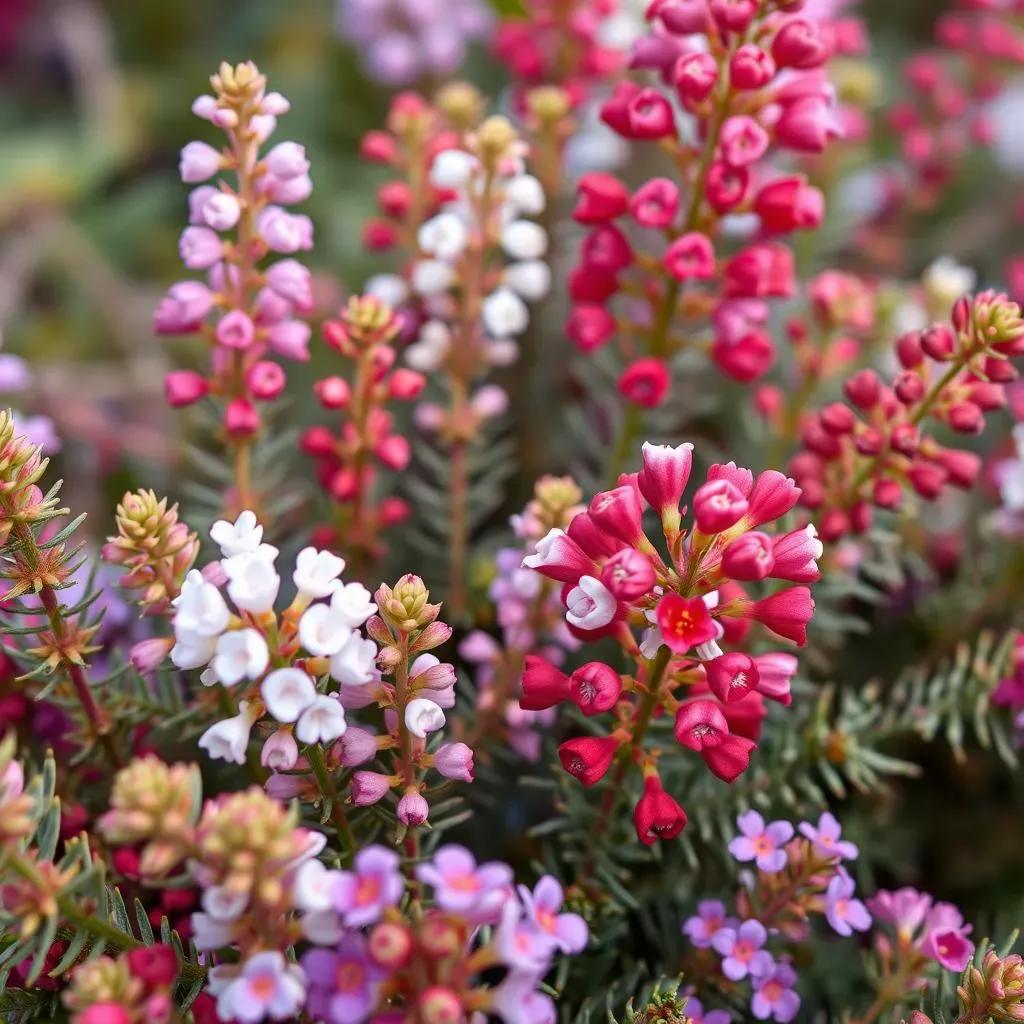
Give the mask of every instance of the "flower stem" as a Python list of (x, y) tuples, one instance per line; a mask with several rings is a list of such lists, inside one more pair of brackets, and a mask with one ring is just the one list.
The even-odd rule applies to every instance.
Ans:
[(356, 840), (343, 803), (340, 799), (331, 774), (326, 764), (322, 747), (316, 743), (306, 748), (306, 756), (318, 781), (323, 799), (330, 804), (331, 815), (343, 853), (350, 859), (356, 853)]

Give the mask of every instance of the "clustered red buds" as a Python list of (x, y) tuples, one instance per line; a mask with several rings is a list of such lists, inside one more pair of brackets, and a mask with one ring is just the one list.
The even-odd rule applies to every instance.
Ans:
[[(700, 754), (712, 773), (731, 783), (747, 769), (765, 711), (764, 697), (789, 705), (789, 685), (797, 660), (783, 652), (753, 656), (740, 649), (753, 620), (792, 643), (803, 644), (814, 607), (807, 584), (817, 580), (822, 547), (812, 526), (779, 535), (764, 529), (794, 508), (801, 494), (793, 481), (772, 470), (757, 476), (733, 464), (713, 466), (692, 499), (693, 526), (682, 528), (680, 506), (692, 467), (692, 446), (667, 447), (644, 444), (642, 471), (620, 479), (619, 487), (596, 495), (586, 511), (574, 516), (567, 530), (552, 529), (522, 564), (561, 584), (569, 631), (585, 642), (614, 636), (637, 667), (623, 676), (602, 662), (588, 662), (568, 676), (539, 655), (526, 657), (521, 706), (538, 711), (570, 700), (588, 717), (614, 712), (616, 725), (610, 733), (569, 740), (558, 748), (563, 767), (587, 786), (597, 784), (626, 748), (640, 762), (647, 723), (653, 714), (673, 714), (677, 743)], [(636, 812), (637, 833), (644, 843), (680, 832), (686, 816), (661, 790), (651, 763), (645, 769), (645, 792)], [(660, 519), (667, 560), (643, 528), (644, 505), (652, 507)], [(752, 599), (746, 587), (769, 579), (799, 584)], [(724, 652), (719, 641), (738, 648)], [(644, 630), (638, 644), (633, 628)]]
[[(774, 362), (775, 348), (765, 328), (768, 312), (765, 299), (789, 297), (796, 290), (793, 254), (778, 238), (820, 226), (824, 215), (824, 196), (801, 175), (771, 176), (765, 161), (779, 151), (818, 154), (841, 133), (824, 67), (832, 53), (835, 39), (824, 24), (782, 11), (790, 5), (725, 4), (658, 0), (647, 9), (654, 32), (634, 45), (632, 67), (657, 71), (661, 83), (643, 86), (632, 81), (620, 82), (602, 110), (602, 118), (618, 135), (633, 141), (657, 141), (674, 159), (679, 179), (655, 178), (632, 192), (612, 174), (593, 171), (579, 181), (575, 219), (590, 228), (568, 286), (573, 304), (566, 333), (583, 352), (590, 352), (622, 334), (631, 361), (619, 381), (620, 391), (629, 402), (648, 407), (659, 405), (668, 394), (670, 357), (697, 339), (725, 375), (746, 383), (764, 375)], [(735, 214), (754, 215), (761, 233), (737, 253), (724, 251), (722, 219)], [(640, 250), (630, 238), (631, 223), (664, 236), (663, 246), (652, 252)], [(609, 307), (620, 294), (632, 302), (631, 322), (640, 326), (625, 328)], [(669, 93), (698, 124), (683, 132)], [(635, 313), (638, 301), (650, 306), (647, 314)], [(708, 327), (709, 341), (700, 340), (701, 325)]]
[(320, 527), (315, 538), (318, 546), (341, 550), (361, 566), (382, 556), (381, 528), (401, 523), (408, 515), (408, 505), (398, 497), (375, 497), (379, 466), (399, 473), (410, 463), (410, 445), (406, 437), (393, 429), (393, 420), (386, 407), (390, 401), (411, 401), (420, 394), (426, 379), (411, 369), (395, 368), (396, 352), (392, 344), (400, 328), (394, 312), (377, 298), (353, 297), (338, 319), (324, 324), (324, 337), (330, 347), (355, 367), (350, 379), (336, 374), (317, 381), (314, 390), (321, 407), (341, 414), (341, 424), (336, 430), (321, 425), (309, 428), (302, 437), (301, 448), (316, 460), (318, 481), (334, 503), (335, 515), (331, 524)]
[(957, 433), (973, 436), (985, 428), (985, 413), (1006, 405), (1005, 385), (1019, 375), (1008, 359), (1024, 354), (1024, 324), (1019, 307), (1001, 293), (987, 292), (960, 299), (953, 308), (952, 327), (941, 324), (900, 337), (895, 351), (902, 368), (887, 387), (873, 369), (862, 370), (850, 377), (843, 387), (848, 402), (828, 405), (803, 423), (801, 433), (803, 450), (793, 457), (789, 468), (802, 488), (801, 503), (815, 512), (823, 539), (833, 541), (851, 532), (864, 533), (873, 521), (873, 507), (899, 509), (908, 487), (926, 501), (936, 500), (948, 485), (968, 489), (976, 483), (981, 467), (980, 458), (971, 452), (944, 446), (922, 431), (927, 418), (939, 420)]

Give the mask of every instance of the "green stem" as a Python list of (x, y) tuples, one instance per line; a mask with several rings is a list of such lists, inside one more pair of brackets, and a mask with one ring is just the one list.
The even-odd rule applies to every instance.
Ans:
[(329, 803), (332, 817), (341, 847), (347, 857), (353, 857), (356, 851), (356, 840), (343, 803), (340, 799), (332, 777), (325, 760), (322, 747), (314, 743), (306, 748), (305, 753), (320, 787), (323, 800)]

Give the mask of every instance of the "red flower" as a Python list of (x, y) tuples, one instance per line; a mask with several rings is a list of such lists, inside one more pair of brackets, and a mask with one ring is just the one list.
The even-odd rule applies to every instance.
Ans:
[(585, 715), (590, 716), (611, 710), (617, 702), (622, 692), (621, 676), (612, 667), (600, 662), (590, 662), (575, 670), (569, 679), (569, 695)]
[(657, 623), (663, 641), (673, 652), (681, 654), (690, 650), (693, 646), (708, 642), (716, 638), (717, 631), (709, 610), (702, 598), (685, 598), (677, 594), (668, 594), (659, 601), (656, 612)]
[(645, 357), (635, 361), (623, 372), (618, 381), (618, 388), (621, 395), (629, 401), (645, 408), (655, 408), (660, 405), (667, 395), (671, 384), (669, 371), (663, 361), (654, 357)]
[(702, 755), (709, 769), (719, 778), (731, 784), (749, 767), (750, 756), (756, 745), (752, 740), (738, 735), (727, 735), (719, 745), (702, 750)]
[(750, 610), (750, 616), (764, 625), (774, 633), (801, 646), (805, 645), (807, 625), (813, 615), (814, 603), (807, 586), (797, 586), (754, 602)]
[(656, 774), (645, 778), (643, 795), (638, 802), (634, 811), (634, 823), (638, 837), (645, 845), (652, 846), (657, 839), (672, 839), (679, 835), (687, 824), (687, 817), (683, 808), (673, 799), (664, 792), (660, 781)]
[(624, 214), (629, 208), (629, 193), (625, 185), (613, 175), (603, 172), (590, 172), (581, 178), (577, 187), (577, 204), (573, 212), (573, 219), (582, 224), (597, 224), (606, 222)]
[(130, 973), (141, 981), (149, 988), (168, 988), (173, 984), (179, 973), (179, 966), (176, 954), (169, 946), (157, 944), (153, 946), (133, 950), (127, 954), (127, 961)]
[(565, 770), (580, 780), (583, 785), (588, 787), (597, 783), (607, 772), (615, 756), (620, 742), (612, 737), (582, 737), (564, 742), (558, 749), (559, 758)]
[(518, 703), (524, 710), (535, 711), (546, 710), (570, 698), (570, 680), (567, 676), (543, 658), (535, 655), (527, 655), (522, 680), (522, 695)]
[(757, 690), (759, 682), (759, 671), (756, 663), (749, 655), (738, 651), (724, 654), (704, 663), (708, 687), (723, 703), (728, 704), (741, 700), (752, 690)]

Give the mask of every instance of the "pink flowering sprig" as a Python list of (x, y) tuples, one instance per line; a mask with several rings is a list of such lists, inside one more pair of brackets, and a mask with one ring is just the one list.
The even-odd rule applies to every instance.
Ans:
[(314, 391), (322, 407), (341, 414), (340, 427), (334, 430), (325, 426), (312, 426), (302, 436), (301, 447), (317, 461), (317, 479), (332, 500), (333, 522), (317, 530), (318, 543), (347, 555), (357, 576), (364, 576), (366, 567), (375, 563), (385, 551), (380, 535), (382, 529), (403, 522), (410, 512), (407, 503), (395, 496), (378, 497), (378, 466), (398, 473), (406, 468), (411, 454), (408, 439), (392, 429), (392, 418), (386, 407), (389, 401), (411, 401), (421, 392), (426, 379), (414, 370), (394, 367), (396, 355), (393, 344), (400, 327), (392, 310), (373, 296), (351, 299), (339, 319), (324, 324), (324, 336), (331, 348), (353, 365), (348, 378), (334, 374), (317, 381)]
[[(652, 720), (666, 713), (674, 718), (674, 735), (679, 746), (699, 754), (713, 774), (731, 784), (748, 768), (765, 711), (764, 697), (788, 705), (797, 659), (780, 651), (752, 657), (740, 646), (753, 620), (780, 637), (802, 646), (814, 606), (807, 583), (816, 581), (822, 547), (811, 527), (773, 535), (764, 530), (795, 507), (800, 493), (793, 481), (772, 470), (757, 476), (733, 464), (713, 466), (692, 500), (693, 524), (683, 527), (680, 505), (692, 468), (692, 446), (667, 447), (644, 444), (642, 471), (592, 499), (587, 511), (574, 517), (567, 531), (552, 530), (522, 564), (563, 585), (562, 598), (570, 631), (586, 642), (610, 636), (619, 642), (630, 669), (624, 673), (601, 661), (590, 661), (567, 675), (539, 655), (526, 658), (521, 706), (538, 711), (571, 701), (588, 717), (613, 715), (607, 733), (568, 740), (558, 748), (562, 766), (586, 786), (595, 786), (618, 761), (604, 809), (609, 812), (629, 768), (638, 764), (650, 781), (659, 750), (646, 751), (645, 739)], [(770, 579), (798, 584), (751, 600), (744, 587)], [(651, 505), (661, 521), (661, 535), (656, 544), (643, 529), (644, 506)], [(636, 824), (641, 841), (653, 842), (659, 832)]]
[(1024, 354), (1024, 324), (1019, 306), (1000, 293), (988, 292), (958, 300), (952, 314), (952, 327), (941, 324), (902, 336), (896, 343), (896, 354), (903, 368), (887, 387), (873, 370), (861, 370), (846, 381), (844, 389), (849, 404), (833, 403), (805, 420), (801, 431), (803, 450), (790, 461), (790, 469), (802, 488), (801, 504), (814, 511), (823, 539), (836, 540), (848, 533), (863, 533), (871, 526), (874, 508), (901, 509), (907, 486), (925, 500), (936, 500), (950, 484), (967, 490), (974, 486), (981, 468), (980, 459), (972, 453), (944, 446), (922, 430), (928, 420), (939, 420), (954, 432), (972, 436), (985, 430), (985, 413), (1006, 404), (1005, 384), (1019, 376), (1010, 359)]
[[(579, 182), (575, 219), (591, 229), (582, 246), (581, 261), (568, 282), (573, 306), (566, 332), (581, 350), (589, 353), (615, 339), (628, 365), (618, 382), (629, 407), (609, 479), (616, 480), (642, 421), (641, 409), (661, 406), (670, 388), (669, 362), (675, 354), (696, 344), (732, 379), (747, 383), (763, 375), (774, 361), (774, 346), (764, 326), (769, 315), (765, 299), (789, 297), (795, 290), (793, 253), (778, 238), (820, 225), (824, 214), (824, 196), (801, 175), (770, 175), (765, 162), (774, 152), (819, 153), (840, 133), (824, 68), (833, 50), (829, 35), (820, 24), (786, 12), (792, 5), (766, 0), (739, 3), (666, 0), (648, 7), (653, 35), (635, 45), (634, 65), (659, 72), (659, 85), (622, 81), (602, 109), (602, 120), (627, 140), (657, 142), (674, 160), (678, 178), (653, 178), (633, 193), (612, 174), (590, 173)], [(723, 220), (738, 213), (755, 215), (761, 231), (751, 243), (727, 258), (722, 251)], [(652, 252), (641, 250), (628, 236), (631, 223), (664, 240)], [(608, 306), (619, 294), (634, 305), (628, 315), (616, 315)], [(693, 35), (701, 34), (706, 45), (694, 46)], [(683, 130), (684, 121), (696, 121), (696, 130)]]
[[(261, 149), (290, 105), (282, 95), (266, 92), (266, 79), (250, 61), (233, 67), (225, 63), (211, 79), (214, 95), (199, 96), (192, 111), (225, 132), (226, 144), (221, 150), (197, 140), (183, 148), (180, 167), (183, 182), (199, 185), (189, 196), (189, 225), (181, 236), (180, 253), (187, 268), (208, 272), (207, 284), (192, 280), (175, 283), (155, 311), (156, 333), (173, 335), (202, 334), (211, 344), (210, 372), (174, 371), (165, 380), (169, 404), (181, 408), (212, 394), (224, 402), (221, 426), (233, 460), (233, 493), (225, 499), (230, 511), (258, 508), (259, 490), (252, 478), (252, 445), (262, 426), (257, 404), (278, 398), (285, 386), (284, 370), (266, 355), (308, 361), (309, 326), (296, 316), (312, 309), (310, 273), (293, 255), (313, 248), (313, 227), (307, 215), (289, 213), (286, 207), (304, 201), (313, 189), (303, 146), (285, 141), (262, 153)], [(230, 172), (234, 181), (208, 182), (220, 172)], [(271, 265), (262, 265), (270, 253), (287, 257)]]

